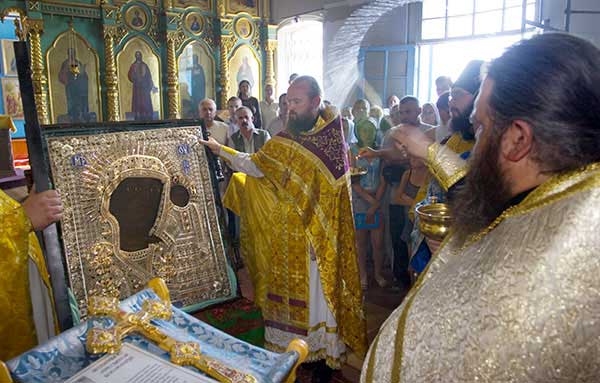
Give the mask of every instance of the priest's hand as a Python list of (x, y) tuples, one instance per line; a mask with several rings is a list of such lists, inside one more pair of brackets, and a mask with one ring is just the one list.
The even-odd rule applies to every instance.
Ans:
[(418, 127), (411, 125), (404, 124), (392, 128), (390, 135), (395, 142), (395, 145), (398, 150), (406, 150), (410, 155), (419, 159), (426, 160), (428, 153), (428, 147), (435, 142), (424, 133), (420, 131)]
[(209, 136), (207, 140), (199, 139), (199, 142), (208, 147), (214, 154), (218, 155), (220, 152), (221, 148), (221, 144), (219, 143), (213, 138)]
[(52, 223), (61, 219), (63, 210), (62, 202), (58, 193), (54, 190), (50, 190), (39, 193), (36, 192), (34, 185), (28, 198), (22, 204), (26, 214), (30, 219), (33, 229), (36, 231), (44, 229)]
[(382, 156), (381, 155), (380, 151), (374, 149), (369, 147), (365, 148), (363, 148), (359, 150), (357, 158), (364, 158), (369, 159), (374, 158)]

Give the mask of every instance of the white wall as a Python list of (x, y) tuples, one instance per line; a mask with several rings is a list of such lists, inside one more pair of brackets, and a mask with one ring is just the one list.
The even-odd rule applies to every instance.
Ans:
[[(575, 14), (571, 16), (569, 31), (572, 33), (587, 38), (592, 41), (598, 46), (600, 46), (600, 14)], [(545, 19), (550, 18), (550, 26), (564, 30), (566, 20), (565, 16), (566, 0), (544, 0), (542, 12), (542, 17)], [(571, 10), (587, 10), (600, 11), (600, 1), (596, 0), (571, 0)]]
[[(324, 58), (325, 62), (324, 89), (326, 97), (338, 104), (345, 104), (351, 101), (353, 85), (358, 80), (357, 47), (372, 46), (412, 44), (417, 42), (420, 36), (421, 4), (416, 0), (271, 0), (272, 23), (278, 23), (287, 18), (310, 12), (315, 12), (322, 15), (324, 22)], [(588, 38), (600, 46), (600, 15), (572, 15), (570, 32)], [(550, 25), (564, 30), (566, 0), (537, 0), (543, 2), (542, 17), (550, 19)], [(600, 10), (600, 0), (572, 0), (572, 8), (578, 10)], [(414, 3), (403, 6), (407, 3)]]
[(420, 4), (415, 3), (401, 6), (392, 9), (381, 17), (377, 22), (373, 24), (361, 42), (361, 46), (366, 47), (370, 46), (395, 45), (402, 45), (415, 44), (419, 38), (421, 11)]
[(420, 4), (411, 4), (405, 7), (399, 5), (409, 3), (411, 0), (387, 0), (383, 1), (353, 0), (324, 0), (320, 1), (282, 0), (271, 0), (272, 23), (277, 23), (300, 14), (310, 12), (322, 15), (324, 23), (324, 81), (323, 85), (326, 98), (339, 105), (349, 103), (353, 97), (354, 86), (359, 76), (357, 61), (358, 55), (358, 47), (367, 46), (402, 45), (416, 42), (420, 28)]

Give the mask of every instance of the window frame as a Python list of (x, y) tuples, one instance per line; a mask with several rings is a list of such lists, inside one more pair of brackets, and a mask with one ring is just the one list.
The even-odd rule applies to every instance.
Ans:
[[(535, 18), (539, 15), (540, 9), (540, 0), (523, 0), (522, 5), (510, 6), (506, 5), (506, 0), (502, 0), (502, 7), (480, 11), (476, 11), (477, 2), (482, 0), (472, 0), (472, 12), (468, 13), (452, 15), (448, 16), (448, 4), (450, 0), (445, 0), (445, 5), (444, 16), (431, 17), (425, 18), (421, 12), (420, 35), (419, 42), (425, 44), (447, 41), (494, 36), (506, 35), (518, 33), (524, 33), (536, 29), (526, 25), (527, 16), (527, 5), (533, 4), (535, 9), (534, 14)], [(502, 18), (499, 31), (490, 33), (475, 33), (476, 19), (477, 15), (493, 12), (496, 11), (502, 11)], [(448, 37), (448, 19), (459, 18), (457, 17), (471, 16), (471, 33), (458, 36)], [(444, 20), (444, 36), (435, 38), (422, 38), (423, 23), (430, 20)], [(505, 30), (505, 17), (507, 10), (520, 8), (522, 16), (521, 19), (521, 28), (515, 29)], [(525, 2), (525, 8), (522, 7)]]
[[(382, 108), (386, 108), (388, 105), (384, 105), (390, 95), (395, 93), (390, 93), (388, 89), (388, 82), (392, 79), (405, 79), (405, 95), (410, 95), (414, 94), (415, 74), (415, 65), (416, 45), (391, 45), (386, 46), (360, 47), (358, 59), (360, 74), (360, 85), (357, 93), (358, 99), (365, 98), (365, 91), (366, 85), (371, 80), (383, 81)], [(384, 65), (383, 76), (367, 76), (365, 73), (365, 66), (366, 56), (368, 52), (383, 52), (385, 56), (384, 59)], [(406, 75), (402, 76), (390, 76), (388, 71), (389, 67), (389, 59), (390, 53), (403, 52), (407, 53), (406, 71)]]

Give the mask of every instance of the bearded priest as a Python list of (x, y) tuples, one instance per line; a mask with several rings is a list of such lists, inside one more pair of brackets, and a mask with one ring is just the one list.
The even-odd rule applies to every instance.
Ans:
[(383, 325), (366, 358), (361, 377), (361, 382), (600, 382), (600, 237), (597, 230), (600, 224), (600, 50), (587, 41), (570, 35), (553, 33), (540, 35), (518, 43), (492, 62), (482, 84), (472, 117), (477, 139), (471, 158), (467, 164), (454, 153), (430, 141), (415, 128), (406, 126), (399, 129), (394, 136), (411, 154), (425, 159), (434, 176), (441, 182), (457, 181), (468, 166), (464, 180), (455, 185), (456, 194), (450, 202), (454, 218), (453, 231), (433, 256), (430, 264), (402, 304)]
[(265, 321), (265, 337), (267, 348), (281, 352), (293, 338), (301, 338), (309, 344), (308, 362), (320, 361), (315, 370), (319, 380), (327, 382), (333, 368), (340, 368), (349, 349), (360, 355), (366, 351), (366, 326), (362, 306), (362, 293), (359, 278), (350, 196), (350, 178), (346, 144), (343, 136), (340, 116), (333, 107), (321, 108), (321, 90), (316, 80), (309, 76), (300, 76), (292, 82), (287, 93), (289, 115), (287, 128), (272, 138), (256, 154), (241, 153), (221, 145), (212, 138), (201, 142), (227, 162), (234, 170), (245, 173), (233, 175), (224, 198), (224, 205), (240, 216), (242, 252), (255, 287), (255, 300), (262, 310)]

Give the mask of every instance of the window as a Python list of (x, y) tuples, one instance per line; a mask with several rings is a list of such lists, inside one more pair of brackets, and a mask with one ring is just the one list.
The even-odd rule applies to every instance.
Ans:
[(294, 73), (313, 76), (323, 87), (323, 25), (322, 21), (313, 19), (305, 19), (304, 18), (291, 20), (280, 27), (277, 34), (278, 43), (277, 56), (277, 95), (287, 92), (289, 76)]
[[(522, 25), (523, 17), (523, 0), (427, 0), (423, 3), (421, 40), (438, 40), (452, 38), (460, 38), (519, 31)], [(536, 0), (525, 0), (525, 19), (534, 20), (536, 12)]]
[(487, 61), (500, 56), (506, 49), (523, 38), (531, 37), (534, 33), (528, 33), (523, 36), (519, 34), (512, 34), (481, 38), (454, 40), (421, 45), (419, 49), (417, 77), (418, 75), (417, 96), (421, 102), (435, 102), (437, 98), (435, 79), (441, 75), (450, 76), (452, 80), (456, 80), (468, 62), (475, 59)]
[[(505, 49), (523, 38), (531, 37), (535, 32), (535, 28), (528, 28), (524, 34), (521, 30), (523, 21), (523, 0), (427, 0), (423, 2), (422, 34), (417, 59), (417, 95), (421, 101), (436, 101), (435, 79), (440, 75), (450, 76), (454, 81), (470, 60), (478, 59), (487, 61), (501, 55)], [(537, 0), (525, 0), (525, 20), (535, 20), (536, 14)]]
[(387, 98), (394, 94), (401, 98), (402, 96), (413, 93), (413, 84), (414, 62), (415, 49), (411, 46), (391, 46), (389, 47), (377, 47), (361, 48), (359, 55), (359, 63), (362, 81), (360, 87), (357, 97), (368, 99), (371, 104), (387, 107), (386, 102)]

